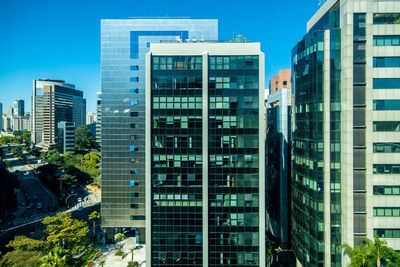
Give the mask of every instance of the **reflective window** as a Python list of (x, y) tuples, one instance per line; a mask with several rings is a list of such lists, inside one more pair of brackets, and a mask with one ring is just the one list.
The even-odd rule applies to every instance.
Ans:
[(374, 229), (374, 236), (378, 236), (380, 238), (400, 238), (400, 229)]
[(145, 216), (137, 216), (131, 215), (130, 218), (132, 220), (145, 220)]
[(383, 67), (400, 67), (400, 57), (374, 57), (373, 60), (373, 67), (378, 67), (376, 68)]
[(400, 207), (374, 207), (373, 210), (373, 216), (377, 216), (392, 217), (399, 217), (400, 215)]
[(399, 24), (400, 22), (400, 13), (374, 13), (373, 16), (373, 24)]
[(400, 174), (400, 164), (374, 164), (373, 167), (373, 174)]
[(139, 70), (139, 66), (137, 65), (131, 65), (130, 68), (130, 70)]
[(138, 94), (139, 90), (140, 89), (130, 89), (130, 93), (134, 94)]
[[(373, 89), (399, 89), (400, 87), (400, 78), (374, 78), (373, 81)], [(374, 61), (374, 68), (375, 66), (375, 59)]]
[(399, 132), (400, 130), (400, 121), (374, 121), (373, 124), (373, 131), (376, 132), (381, 132), (385, 131), (392, 132)]
[(396, 100), (373, 100), (373, 110), (400, 110), (400, 100)]
[(374, 143), (373, 146), (373, 152), (378, 153), (400, 153), (400, 143), (392, 143), (389, 142), (385, 143)]
[(376, 195), (400, 195), (400, 186), (373, 186), (373, 194)]
[(373, 39), (373, 45), (376, 46), (399, 46), (400, 44), (400, 35), (385, 35), (381, 36), (374, 36)]
[(133, 82), (139, 82), (139, 77), (130, 77), (130, 81)]

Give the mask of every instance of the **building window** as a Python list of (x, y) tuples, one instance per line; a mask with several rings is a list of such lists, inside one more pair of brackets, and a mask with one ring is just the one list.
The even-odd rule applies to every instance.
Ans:
[(139, 159), (137, 158), (131, 158), (131, 163), (139, 163)]
[(373, 89), (399, 89), (400, 87), (400, 78), (374, 78), (373, 81)]
[(400, 174), (400, 164), (373, 164), (373, 174)]
[(287, 85), (287, 81), (283, 81), (283, 85)]
[(130, 105), (136, 105), (138, 102), (138, 100), (130, 100)]
[(373, 194), (376, 195), (400, 195), (400, 186), (373, 186)]
[(400, 110), (400, 100), (396, 100), (373, 100), (373, 110)]
[(145, 220), (145, 216), (139, 216), (131, 215), (130, 218), (130, 220)]
[(138, 209), (139, 207), (139, 205), (137, 204), (130, 204), (130, 208), (133, 209)]
[(139, 139), (138, 135), (130, 135), (130, 139), (132, 140), (136, 140)]
[(130, 128), (136, 128), (136, 124), (132, 123), (130, 124)]
[(387, 142), (389, 143), (374, 143), (373, 146), (373, 152), (378, 153), (400, 153), (400, 143), (393, 143)]
[(139, 170), (135, 169), (131, 169), (130, 172), (132, 174), (138, 174), (139, 172)]
[(135, 88), (137, 89), (130, 89), (130, 93), (133, 94), (138, 94), (139, 89)]
[(390, 132), (400, 132), (400, 121), (374, 121), (373, 124), (373, 131), (376, 132), (381, 132), (385, 131)]
[(373, 67), (377, 68), (384, 67), (400, 67), (400, 57), (374, 57), (373, 60)]
[(130, 68), (130, 70), (139, 70), (139, 66), (137, 65), (131, 65)]
[(147, 48), (150, 48), (150, 42), (147, 42), (146, 45)]
[(373, 210), (373, 216), (377, 216), (392, 217), (399, 217), (400, 215), (400, 207), (374, 207)]
[(188, 181), (195, 181), (196, 175), (194, 174), (188, 174)]
[(166, 181), (166, 174), (158, 174), (158, 180), (161, 181)]
[(133, 187), (135, 186), (135, 181), (134, 180), (130, 180), (130, 186)]
[(138, 117), (139, 113), (140, 112), (130, 112), (130, 116), (133, 117)]
[(374, 229), (374, 236), (378, 236), (380, 238), (400, 238), (400, 229)]
[(130, 146), (130, 152), (133, 152), (138, 151), (138, 148), (134, 146)]
[(374, 36), (373, 39), (373, 45), (376, 46), (400, 46), (400, 35), (384, 35), (382, 36)]
[(139, 77), (130, 77), (130, 81), (133, 82), (139, 82)]
[(135, 192), (131, 192), (130, 195), (131, 198), (137, 198), (139, 195), (139, 193)]
[(399, 24), (400, 22), (400, 13), (374, 13), (373, 16), (373, 24)]

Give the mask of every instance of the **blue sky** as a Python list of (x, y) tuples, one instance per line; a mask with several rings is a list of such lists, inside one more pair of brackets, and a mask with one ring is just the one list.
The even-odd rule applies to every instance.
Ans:
[(267, 81), (281, 69), (290, 67), (290, 50), (306, 32), (306, 23), (318, 8), (318, 0), (288, 0), (284, 1), (262, 0), (249, 0), (245, 1), (229, 0), (91, 0), (0, 0), (0, 100), (3, 104), (3, 112), (16, 99), (25, 99), (25, 110), (29, 111), (32, 92), (32, 80), (40, 78), (57, 78), (76, 85), (77, 89), (83, 90), (86, 98), (88, 111), (95, 111), (95, 102), (96, 92), (100, 90), (100, 19), (124, 19), (130, 17), (160, 17), (189, 16), (195, 19), (219, 19), (219, 40), (231, 40), (234, 33), (246, 35), (249, 41), (261, 41), (262, 50), (266, 55), (266, 77)]

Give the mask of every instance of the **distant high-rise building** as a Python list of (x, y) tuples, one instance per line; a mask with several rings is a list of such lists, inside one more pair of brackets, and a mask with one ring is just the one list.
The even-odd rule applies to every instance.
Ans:
[(99, 148), (101, 145), (101, 92), (97, 92), (96, 95), (96, 118), (97, 116), (96, 125), (96, 132), (95, 137), (97, 145)]
[(400, 251), (400, 179), (400, 87), (400, 34), (399, 30), (400, 2), (396, 1), (344, 0), (327, 0), (307, 23), (307, 35), (292, 49), (293, 93), (293, 117), (294, 123), (293, 134), (292, 225), (293, 248), (300, 263), (304, 266), (348, 266), (350, 259), (343, 254), (342, 244), (359, 245), (365, 237), (371, 239), (377, 236), (387, 241), (387, 246)]
[(3, 129), (3, 105), (4, 104), (0, 103), (0, 133)]
[(74, 153), (75, 149), (74, 144), (75, 146), (75, 123), (73, 122), (64, 122), (64, 121), (58, 123), (58, 128), (57, 143), (59, 152), (63, 154), (68, 152), (73, 153)]
[[(260, 43), (234, 42), (205, 42), (191, 43), (152, 43), (146, 58), (146, 204), (146, 263), (150, 266), (265, 266), (265, 154), (264, 141), (265, 123), (264, 92), (264, 55), (260, 50)], [(130, 185), (135, 195), (138, 170), (132, 167)], [(129, 148), (135, 153), (137, 146), (133, 145)], [(133, 201), (132, 208), (137, 208), (137, 204)]]
[(32, 140), (34, 143), (47, 149), (56, 145), (56, 140), (58, 123), (63, 121), (68, 122), (74, 122), (76, 128), (85, 125), (86, 115), (86, 99), (83, 98), (83, 92), (75, 89), (75, 85), (68, 84), (61, 80), (43, 79), (33, 81), (32, 114)]
[(269, 82), (269, 93), (273, 93), (282, 88), (291, 88), (291, 69), (285, 69), (279, 71), (278, 75), (275, 76), (271, 78), (271, 79)]
[(18, 116), (20, 117), (24, 116), (25, 112), (24, 105), (24, 100), (15, 100), (14, 103), (14, 116)]
[[(218, 40), (218, 20), (174, 19), (136, 19), (114, 20), (106, 19), (101, 21), (101, 141), (102, 165), (102, 208), (102, 226), (106, 228), (106, 238), (114, 238), (115, 228), (136, 228), (139, 236), (139, 242), (145, 242), (145, 151), (144, 147), (145, 143), (145, 54), (149, 51), (150, 43), (164, 40), (185, 42), (189, 39), (195, 39), (199, 42), (203, 40)], [(172, 62), (168, 62), (167, 68), (172, 68)], [(135, 186), (130, 184), (134, 178)]]
[[(273, 241), (278, 241), (278, 244), (282, 249), (287, 250), (291, 248), (290, 231), (290, 194), (291, 156), (291, 90), (287, 88), (281, 88), (281, 89), (269, 95), (266, 100), (267, 127), (266, 144), (266, 203), (267, 217), (266, 219), (268, 236), (274, 236)], [(282, 266), (290, 266), (288, 257), (279, 257)]]
[(92, 112), (87, 112), (86, 115), (86, 125), (92, 124), (96, 122), (97, 121), (97, 117), (96, 113)]

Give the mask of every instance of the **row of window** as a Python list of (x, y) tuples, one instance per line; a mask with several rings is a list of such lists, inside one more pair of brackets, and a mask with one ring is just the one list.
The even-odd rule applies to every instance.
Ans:
[(400, 215), (400, 207), (374, 207), (373, 210), (373, 216), (377, 216), (392, 217), (399, 217)]
[[(400, 78), (374, 78), (373, 81), (373, 89), (400, 89)], [(397, 59), (391, 58), (374, 58), (374, 67), (376, 67), (375, 65), (379, 63), (380, 65), (379, 67), (384, 67), (386, 66), (382, 66), (384, 62), (385, 63), (396, 63), (400, 64), (400, 58), (395, 58)]]
[(400, 238), (400, 229), (374, 229), (374, 236), (378, 236), (380, 238)]
[[(400, 57), (374, 57), (373, 60), (373, 67), (377, 68), (384, 67), (400, 67)], [(374, 79), (374, 81), (376, 80), (378, 79)], [(395, 85), (397, 84), (398, 85), (396, 82)]]
[(387, 143), (373, 143), (373, 152), (378, 153), (400, 153), (400, 143), (393, 143), (389, 142)]
[(153, 61), (152, 60), (153, 66), (153, 70), (201, 70), (202, 68), (202, 57), (198, 56), (161, 56), (159, 57), (156, 56), (152, 57)]
[(373, 174), (400, 174), (400, 164), (373, 164)]
[(400, 24), (400, 13), (374, 13), (373, 16), (373, 24)]
[(400, 195), (400, 186), (373, 186), (373, 194), (376, 195)]
[(373, 122), (373, 131), (376, 132), (400, 132), (400, 121), (377, 121)]
[(373, 45), (376, 46), (400, 46), (400, 35), (383, 35), (381, 36), (374, 36), (373, 39)]
[(394, 100), (373, 100), (373, 110), (400, 110), (400, 100), (396, 99)]
[(210, 56), (209, 59), (209, 66), (210, 70), (218, 70), (249, 69), (258, 69), (258, 56)]

